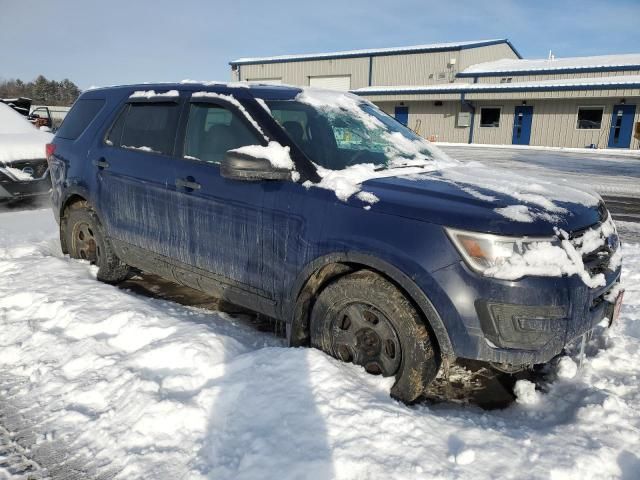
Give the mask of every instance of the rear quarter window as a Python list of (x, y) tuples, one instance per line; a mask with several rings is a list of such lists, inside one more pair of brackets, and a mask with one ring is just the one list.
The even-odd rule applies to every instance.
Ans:
[(73, 106), (65, 118), (56, 134), (60, 138), (75, 140), (83, 133), (105, 104), (105, 100), (101, 99), (79, 99)]

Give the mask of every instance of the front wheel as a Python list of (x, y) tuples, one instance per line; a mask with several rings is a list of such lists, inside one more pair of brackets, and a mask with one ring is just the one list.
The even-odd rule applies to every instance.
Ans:
[(64, 248), (72, 258), (87, 260), (98, 267), (97, 278), (101, 281), (109, 283), (115, 283), (125, 280), (130, 275), (130, 267), (121, 261), (115, 253), (94, 210), (85, 202), (78, 202), (67, 209), (61, 221), (61, 236), (64, 243)]
[(362, 270), (338, 279), (320, 293), (313, 308), (311, 316), (311, 344), (339, 360), (363, 366), (367, 372), (384, 376), (395, 376), (396, 381), (391, 391), (392, 396), (407, 403), (415, 401), (437, 375), (440, 362), (427, 329), (419, 314), (404, 294), (391, 282), (371, 271)]

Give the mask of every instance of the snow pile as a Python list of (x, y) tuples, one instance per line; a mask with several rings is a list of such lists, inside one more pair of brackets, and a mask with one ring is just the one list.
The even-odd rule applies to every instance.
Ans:
[(33, 175), (29, 174), (19, 169), (10, 167), (0, 167), (0, 172), (5, 173), (14, 178), (20, 181), (33, 180)]
[(270, 141), (267, 146), (255, 145), (247, 145), (230, 151), (256, 158), (263, 158), (268, 160), (274, 168), (286, 170), (294, 170), (295, 167), (290, 155), (290, 147), (281, 145), (280, 143), (274, 141)]
[[(614, 235), (617, 240), (617, 232), (610, 214), (607, 219), (595, 228), (591, 228), (574, 240), (569, 239), (567, 233), (557, 229), (557, 239), (553, 241), (530, 242), (522, 252), (514, 252), (502, 263), (487, 269), (484, 273), (491, 277), (508, 280), (515, 280), (527, 275), (536, 276), (551, 276), (578, 275), (585, 284), (592, 288), (606, 285), (606, 278), (601, 272), (592, 276), (585, 267), (582, 258), (605, 245), (609, 238)], [(615, 271), (621, 264), (622, 254), (619, 247), (610, 258), (608, 268)]]
[(565, 356), (560, 359), (557, 365), (557, 369), (556, 373), (559, 378), (566, 379), (571, 379), (577, 376), (578, 371), (578, 367), (576, 363), (571, 357)]
[[(8, 401), (31, 405), (19, 414), (27, 423), (35, 411), (42, 420), (31, 427), (39, 446), (46, 449), (49, 441), (66, 447), (69, 456), (91, 458), (102, 470), (115, 469), (117, 479), (213, 478), (228, 479), (388, 479), (419, 480), (427, 478), (488, 479), (496, 478), (571, 479), (636, 478), (640, 463), (640, 416), (640, 262), (640, 245), (625, 245), (625, 282), (628, 286), (620, 320), (610, 332), (599, 331), (587, 348), (585, 367), (575, 379), (558, 378), (540, 393), (532, 385), (518, 384), (518, 403), (500, 412), (449, 404), (405, 406), (388, 398), (390, 381), (365, 374), (362, 368), (339, 363), (315, 350), (282, 348), (282, 340), (249, 328), (242, 319), (147, 298), (95, 281), (95, 268), (60, 255), (56, 225), (49, 210), (0, 213), (0, 424)], [(25, 381), (17, 388), (6, 385), (9, 374)]]
[(253, 117), (249, 114), (245, 108), (234, 96), (230, 95), (221, 94), (213, 92), (200, 91), (202, 92), (195, 92), (192, 94), (192, 98), (211, 98), (220, 99), (228, 102), (234, 105), (251, 124), (266, 140), (270, 140), (268, 138), (264, 133), (260, 126)]
[(181, 94), (176, 90), (170, 90), (166, 92), (162, 93), (158, 93), (154, 90), (150, 90), (146, 91), (135, 91), (131, 94), (129, 98), (133, 99), (140, 98), (151, 99), (158, 98), (162, 99), (163, 98), (177, 98)]
[(0, 162), (10, 163), (16, 161), (45, 158), (45, 145), (53, 139), (52, 133), (42, 131), (37, 129), (23, 116), (4, 103), (0, 103)]
[(535, 384), (528, 380), (518, 380), (514, 388), (514, 393), (516, 397), (517, 402), (526, 405), (532, 405), (538, 403), (539, 399), (539, 394), (536, 390)]

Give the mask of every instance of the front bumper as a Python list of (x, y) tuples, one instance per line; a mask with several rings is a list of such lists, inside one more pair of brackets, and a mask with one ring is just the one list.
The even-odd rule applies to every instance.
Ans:
[(484, 277), (469, 270), (464, 263), (460, 262), (434, 272), (435, 279), (446, 294), (441, 296), (438, 308), (447, 326), (454, 352), (457, 357), (517, 366), (521, 366), (545, 363), (557, 356), (570, 341), (590, 330), (610, 314), (611, 304), (603, 298), (619, 281), (620, 269), (605, 272), (606, 285), (595, 289), (588, 288), (577, 276), (565, 277), (525, 277), (517, 281), (507, 281)]

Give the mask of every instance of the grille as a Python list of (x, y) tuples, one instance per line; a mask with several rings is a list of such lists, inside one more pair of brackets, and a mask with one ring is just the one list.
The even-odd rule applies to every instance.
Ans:
[(38, 179), (42, 177), (45, 173), (48, 167), (46, 160), (26, 160), (24, 161), (12, 162), (9, 166), (16, 169), (21, 170), (21, 171), (28, 167), (32, 169), (34, 173), (32, 175), (34, 179)]
[[(612, 233), (607, 236), (602, 238), (602, 244), (594, 250), (582, 255), (583, 264), (588, 272), (592, 275), (605, 272), (609, 265), (612, 256), (619, 247), (619, 240), (614, 228)], [(583, 241), (583, 237), (587, 232), (595, 230), (606, 231), (607, 229), (604, 224), (611, 221), (605, 208), (606, 219), (600, 222), (596, 225), (570, 235), (570, 240), (579, 252)]]

